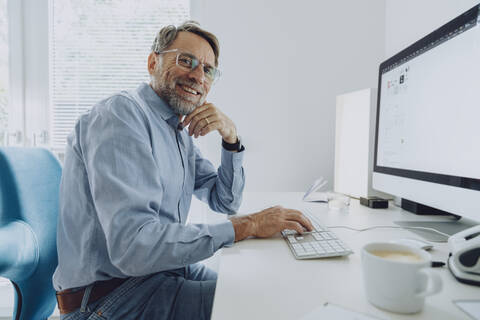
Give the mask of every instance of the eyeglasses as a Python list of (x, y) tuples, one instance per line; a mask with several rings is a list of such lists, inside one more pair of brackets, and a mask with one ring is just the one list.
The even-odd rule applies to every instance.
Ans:
[(202, 65), (203, 71), (208, 82), (213, 83), (220, 77), (221, 73), (218, 69), (210, 65), (201, 62), (192, 54), (180, 51), (179, 49), (172, 49), (168, 50), (157, 52), (157, 54), (162, 54), (172, 52), (177, 52), (176, 59), (176, 65), (185, 69), (187, 69), (192, 72), (197, 66)]

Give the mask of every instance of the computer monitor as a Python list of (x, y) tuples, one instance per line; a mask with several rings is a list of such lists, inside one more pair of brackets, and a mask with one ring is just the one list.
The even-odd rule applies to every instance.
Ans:
[[(439, 28), (382, 63), (379, 70), (374, 166), (372, 181), (373, 188), (402, 198), (405, 205), (420, 204), (473, 220), (477, 225), (480, 221), (480, 31), (479, 4)], [(454, 229), (450, 233), (458, 231)]]

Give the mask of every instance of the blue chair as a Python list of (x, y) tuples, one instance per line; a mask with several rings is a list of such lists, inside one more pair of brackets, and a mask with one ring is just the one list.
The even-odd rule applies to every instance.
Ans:
[(61, 165), (48, 150), (39, 148), (9, 148), (0, 148), (0, 276), (7, 278), (12, 282), (15, 290), (15, 302), (13, 320), (45, 320), (52, 314), (56, 304), (55, 291), (52, 284), (52, 275), (57, 265), (56, 232), (58, 209), (59, 188), (61, 176)]

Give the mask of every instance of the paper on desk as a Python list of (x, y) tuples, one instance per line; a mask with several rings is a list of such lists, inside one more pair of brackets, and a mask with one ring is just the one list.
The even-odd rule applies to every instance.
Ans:
[(352, 311), (345, 309), (342, 307), (328, 303), (326, 303), (322, 306), (318, 307), (308, 314), (300, 320), (316, 320), (320, 319), (337, 320), (379, 320), (381, 319), (366, 315), (362, 314)]
[(303, 198), (303, 201), (310, 202), (328, 202), (331, 192), (314, 192), (312, 193), (306, 197)]
[(473, 319), (480, 320), (480, 300), (454, 300), (455, 305), (468, 315)]
[(320, 178), (314, 181), (314, 182), (309, 189), (304, 195), (303, 199), (304, 201), (315, 202), (328, 202), (328, 198), (329, 194), (328, 192), (315, 192), (319, 190), (320, 190), (324, 187), (325, 187), (328, 182), (329, 181), (325, 180), (322, 176)]

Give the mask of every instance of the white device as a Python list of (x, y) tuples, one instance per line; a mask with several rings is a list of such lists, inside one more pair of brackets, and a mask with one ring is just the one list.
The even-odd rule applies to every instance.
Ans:
[(378, 191), (372, 189), (373, 152), (376, 109), (376, 100), (377, 90), (369, 88), (339, 95), (336, 100), (335, 156), (334, 185), (335, 192), (351, 196), (357, 198), (362, 197), (366, 198), (376, 196), (384, 198), (390, 198), (390, 196)]
[[(480, 47), (480, 4), (470, 9), (382, 63), (379, 69), (379, 91), (378, 95), (374, 166), (372, 180), (374, 188), (402, 198), (402, 207), (407, 208), (409, 203), (414, 203), (412, 210), (426, 206), (426, 215), (436, 209), (462, 217), (462, 221), (472, 219), (467, 227), (477, 224), (480, 220), (480, 157), (478, 121), (480, 117), (478, 86)], [(457, 231), (447, 228), (455, 223), (444, 223), (446, 229), (440, 231), (451, 235)]]
[(452, 236), (448, 239), (448, 243), (450, 251), (450, 255), (448, 261), (448, 266), (453, 275), (461, 282), (480, 286), (480, 225), (478, 225), (458, 233)]

